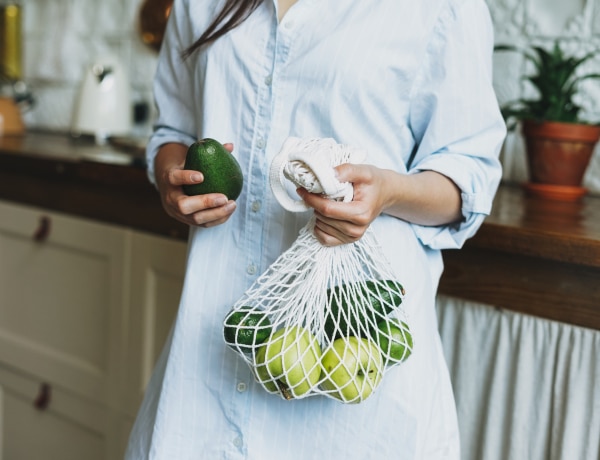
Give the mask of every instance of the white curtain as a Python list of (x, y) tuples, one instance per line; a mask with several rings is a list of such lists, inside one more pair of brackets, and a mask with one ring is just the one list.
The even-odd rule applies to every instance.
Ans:
[(438, 302), (439, 327), (453, 383), (461, 432), (462, 460), (600, 460), (600, 331), (572, 326), (440, 295)]

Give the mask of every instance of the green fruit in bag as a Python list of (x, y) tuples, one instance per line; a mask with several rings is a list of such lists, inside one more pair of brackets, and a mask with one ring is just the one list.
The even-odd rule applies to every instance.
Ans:
[(308, 329), (298, 326), (280, 328), (261, 346), (256, 355), (256, 374), (259, 380), (269, 392), (279, 391), (287, 399), (298, 398), (310, 392), (317, 384), (321, 375), (321, 368), (320, 361), (322, 352), (318, 342)]
[(225, 319), (223, 332), (226, 343), (235, 348), (237, 346), (244, 351), (251, 351), (253, 347), (262, 343), (272, 334), (272, 326), (269, 317), (265, 312), (254, 310), (247, 305), (235, 310), (231, 310)]
[(413, 346), (413, 339), (407, 324), (394, 318), (381, 321), (377, 326), (377, 330), (374, 339), (378, 344), (381, 350), (384, 363), (388, 365), (399, 363), (405, 360), (411, 355)]
[(346, 336), (371, 337), (377, 328), (377, 324), (383, 320), (398, 307), (401, 305), (404, 293), (404, 289), (401, 284), (394, 280), (368, 280), (364, 282), (357, 282), (342, 284), (328, 289), (327, 296), (331, 308), (326, 312), (325, 325), (325, 333), (329, 340)]

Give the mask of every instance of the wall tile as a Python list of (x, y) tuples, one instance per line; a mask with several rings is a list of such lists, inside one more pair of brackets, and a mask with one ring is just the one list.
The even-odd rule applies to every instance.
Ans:
[(528, 26), (528, 33), (532, 35), (555, 36), (564, 34), (566, 31), (571, 30), (587, 35), (589, 34), (589, 14), (586, 0), (528, 0), (527, 7), (526, 19)]
[(516, 37), (522, 35), (525, 25), (525, 3), (519, 0), (488, 0), (488, 4), (494, 25), (494, 30), (497, 40), (501, 42), (507, 41), (511, 41)]
[(28, 126), (34, 126), (38, 128), (59, 131), (69, 131), (77, 88), (69, 86), (49, 85), (40, 86), (34, 87), (35, 95), (35, 102), (32, 109), (24, 113), (24, 120)]

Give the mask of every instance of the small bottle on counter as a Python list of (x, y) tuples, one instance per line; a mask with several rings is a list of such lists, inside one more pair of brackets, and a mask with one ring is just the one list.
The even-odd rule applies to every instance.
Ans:
[(0, 74), (2, 80), (17, 81), (22, 79), (22, 6), (20, 0), (0, 0)]

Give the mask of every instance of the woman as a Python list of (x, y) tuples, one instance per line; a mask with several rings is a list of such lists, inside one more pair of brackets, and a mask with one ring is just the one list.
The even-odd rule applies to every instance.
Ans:
[[(491, 83), (492, 26), (484, 0), (361, 1), (289, 0), (175, 0), (159, 59), (154, 91), (160, 116), (148, 148), (149, 177), (157, 186), (167, 213), (191, 226), (187, 272), (178, 317), (152, 378), (131, 435), (127, 459), (247, 458), (252, 459), (459, 459), (459, 437), (453, 395), (437, 329), (434, 299), (443, 265), (439, 249), (460, 247), (477, 229), (490, 208), (501, 174), (498, 154), (505, 132)], [(299, 190), (299, 194), (316, 212), (315, 236), (327, 246), (356, 242), (371, 226), (407, 293), (406, 307), (415, 344), (411, 358), (388, 373), (374, 395), (358, 405), (346, 405), (322, 396), (286, 401), (262, 390), (247, 365), (222, 342), (222, 320), (233, 304), (274, 259), (289, 247), (311, 213), (292, 214), (283, 210), (271, 194), (267, 179), (270, 162), (288, 137), (328, 138), (369, 151), (367, 164), (338, 166), (338, 180), (354, 184), (354, 201), (339, 204)], [(245, 174), (244, 188), (236, 203), (219, 194), (186, 197), (180, 186), (203, 181), (202, 173), (182, 170), (187, 146), (205, 136), (228, 142)]]

